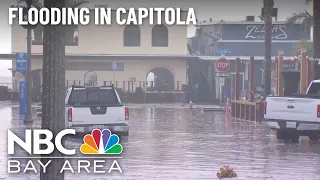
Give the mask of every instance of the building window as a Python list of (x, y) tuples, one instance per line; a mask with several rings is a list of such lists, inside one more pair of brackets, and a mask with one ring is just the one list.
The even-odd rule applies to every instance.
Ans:
[(140, 39), (141, 35), (140, 28), (136, 25), (126, 25), (124, 29), (124, 46), (129, 47), (139, 47), (140, 45)]
[(166, 26), (164, 25), (157, 25), (153, 27), (152, 32), (152, 46), (155, 47), (168, 47), (168, 30)]
[(84, 76), (84, 85), (87, 86), (93, 86), (97, 85), (97, 76), (95, 72), (86, 72)]

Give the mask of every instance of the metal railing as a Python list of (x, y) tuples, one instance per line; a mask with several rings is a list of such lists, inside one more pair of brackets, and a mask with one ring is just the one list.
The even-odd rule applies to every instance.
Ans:
[[(114, 81), (116, 82), (110, 81), (99, 81), (101, 82), (93, 81), (73, 80), (66, 80), (65, 85), (66, 89), (72, 87), (72, 85), (83, 86), (106, 86), (115, 85), (113, 86), (125, 92), (135, 92), (137, 88), (141, 88), (143, 91), (152, 92), (160, 91), (173, 92), (178, 92), (183, 91), (182, 86), (183, 88), (183, 84), (179, 81), (175, 81), (172, 86), (166, 86), (160, 87), (160, 88), (156, 86), (154, 81), (147, 81), (149, 82), (143, 81)], [(19, 91), (19, 81), (15, 81), (12, 83), (0, 83), (0, 86), (6, 86), (13, 91)]]
[(72, 86), (73, 85), (83, 86), (87, 85), (96, 86), (94, 85), (101, 86), (107, 86), (114, 85), (115, 88), (121, 89), (126, 92), (135, 92), (137, 87), (138, 88), (142, 88), (143, 91), (181, 91), (182, 89), (182, 85), (181, 81), (175, 81), (171, 87), (169, 86), (164, 86), (163, 88), (159, 88), (156, 86), (154, 81), (106, 81), (102, 81), (98, 82), (94, 81), (90, 81), (72, 80), (67, 80), (66, 83), (66, 88), (68, 88)]

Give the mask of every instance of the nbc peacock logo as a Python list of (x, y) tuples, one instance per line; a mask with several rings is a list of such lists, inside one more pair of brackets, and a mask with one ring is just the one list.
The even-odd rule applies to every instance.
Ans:
[(119, 143), (119, 139), (118, 135), (114, 134), (113, 135), (109, 129), (100, 130), (98, 129), (94, 129), (90, 134), (85, 135), (83, 139), (84, 143), (84, 144), (81, 145), (80, 150), (82, 154), (109, 154), (118, 155), (122, 153), (123, 149), (122, 145), (120, 144)]

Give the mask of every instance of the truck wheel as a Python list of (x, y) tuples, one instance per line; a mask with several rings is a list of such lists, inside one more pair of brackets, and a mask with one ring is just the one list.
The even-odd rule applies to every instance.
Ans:
[(319, 141), (320, 138), (319, 135), (310, 135), (308, 136), (310, 140), (315, 141)]
[(279, 139), (288, 140), (288, 134), (285, 130), (281, 130), (279, 129), (277, 130), (276, 131), (276, 135), (277, 139)]
[(129, 130), (125, 132), (123, 132), (123, 136), (129, 136)]
[(299, 143), (299, 139), (300, 135), (295, 134), (291, 134), (290, 137), (291, 142), (295, 143)]

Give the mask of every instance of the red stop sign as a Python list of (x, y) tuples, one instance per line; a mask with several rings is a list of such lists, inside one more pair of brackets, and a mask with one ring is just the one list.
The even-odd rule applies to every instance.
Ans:
[(216, 69), (220, 72), (225, 72), (229, 70), (230, 63), (227, 59), (223, 58), (220, 58), (220, 59), (216, 61)]

